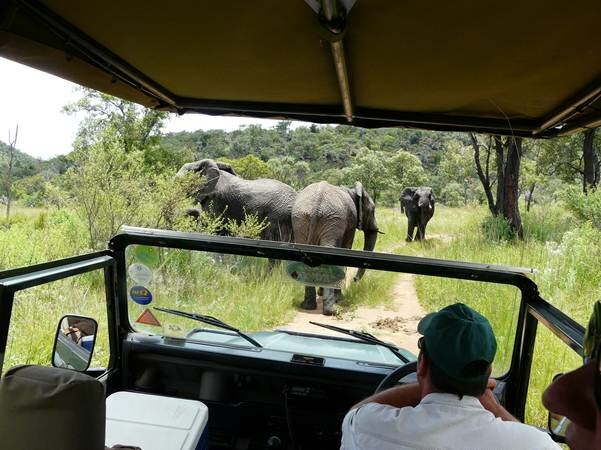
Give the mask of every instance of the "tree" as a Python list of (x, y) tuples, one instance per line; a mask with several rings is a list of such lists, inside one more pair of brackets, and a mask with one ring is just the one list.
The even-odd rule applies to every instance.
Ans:
[(363, 147), (354, 159), (351, 165), (344, 170), (344, 178), (347, 184), (352, 185), (355, 181), (360, 181), (371, 196), (376, 203), (381, 192), (389, 184), (387, 167), (384, 163), (384, 156), (379, 152), (373, 151), (366, 147)]
[[(143, 107), (131, 102), (87, 88), (81, 88), (82, 96), (77, 102), (64, 106), (63, 111), (68, 114), (84, 113), (85, 117), (80, 124), (74, 145), (75, 149), (89, 147), (95, 144), (98, 139), (118, 139), (125, 152), (145, 149), (157, 144), (161, 129), (167, 117), (167, 113)], [(111, 129), (113, 133), (104, 133), (106, 129)]]
[(569, 183), (579, 182), (583, 193), (595, 190), (599, 184), (601, 177), (601, 135), (596, 133), (596, 129), (588, 129), (583, 133), (579, 133), (546, 141), (542, 146), (542, 150), (537, 164), (541, 172), (552, 177), (558, 177), (563, 181)]
[(84, 90), (84, 96), (76, 104), (65, 107), (66, 112), (83, 112), (87, 115), (80, 125), (74, 151), (70, 154), (71, 166), (62, 178), (63, 185), (66, 189), (69, 203), (86, 224), (90, 248), (101, 248), (125, 224), (154, 227), (172, 225), (175, 206), (188, 202), (187, 189), (180, 188), (181, 180), (173, 180), (174, 171), (165, 169), (167, 164), (161, 159), (150, 159), (148, 155), (165, 155), (159, 152), (158, 140), (164, 119), (165, 113), (145, 109), (132, 103), (90, 90)]
[(418, 157), (404, 150), (398, 150), (385, 160), (386, 174), (389, 178), (394, 186), (395, 193), (398, 197), (400, 191), (406, 187), (423, 185), (427, 183), (427, 175)]
[(287, 184), (296, 189), (302, 189), (308, 185), (308, 178), (311, 171), (309, 164), (304, 161), (298, 161), (291, 157), (287, 156), (282, 158), (272, 158), (267, 163), (272, 177)]
[(6, 216), (7, 220), (10, 216), (10, 212), (12, 199), (12, 193), (13, 185), (12, 187), (13, 177), (13, 169), (15, 157), (16, 145), (18, 137), (18, 123), (15, 128), (14, 134), (12, 137), (9, 129), (8, 136), (9, 149), (8, 152), (8, 168), (5, 182), (6, 194)]
[(269, 165), (253, 155), (248, 155), (241, 158), (233, 159), (222, 158), (219, 160), (230, 164), (236, 173), (241, 177), (245, 179), (252, 180), (260, 178), (270, 178), (272, 175)]
[[(519, 185), (520, 165), (522, 154), (522, 138), (513, 137), (489, 136), (487, 142), (480, 142), (477, 136), (473, 133), (469, 133), (470, 138), (474, 152), (474, 160), (478, 176), (485, 192), (489, 209), (494, 216), (500, 215), (507, 221), (511, 231), (522, 239), (523, 233), (518, 201), (519, 195)], [(496, 177), (491, 179), (491, 158), (493, 150), (495, 155), (494, 162), (496, 169)], [(496, 182), (496, 197), (493, 198), (492, 189)], [(484, 155), (481, 155), (481, 150), (485, 151)]]
[(119, 139), (104, 137), (101, 142), (97, 142), (84, 150), (77, 150), (72, 156), (74, 166), (68, 170), (65, 176), (65, 186), (70, 194), (72, 206), (84, 221), (87, 229), (90, 248), (95, 249), (104, 247), (109, 239), (125, 224), (139, 224), (143, 207), (142, 199), (149, 193), (145, 189), (147, 185), (146, 180), (148, 176), (143, 172), (141, 152), (125, 152)]
[[(444, 152), (436, 169), (437, 179), (437, 192), (441, 192), (441, 198), (447, 205), (458, 206), (462, 202), (465, 206), (468, 201), (468, 187), (475, 176), (475, 172), (472, 153), (470, 147), (457, 140), (453, 140), (448, 142)], [(463, 199), (459, 202), (458, 197)]]
[(601, 159), (594, 147), (596, 129), (587, 129), (584, 133), (582, 149), (583, 171), (582, 169), (583, 187), (583, 191), (585, 194), (590, 190), (595, 190), (599, 184), (601, 168)]

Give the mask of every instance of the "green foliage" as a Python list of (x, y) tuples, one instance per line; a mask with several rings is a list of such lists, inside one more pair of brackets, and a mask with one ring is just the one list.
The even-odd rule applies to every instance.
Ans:
[(158, 144), (160, 130), (167, 116), (165, 112), (144, 108), (134, 103), (87, 88), (81, 88), (82, 97), (78, 101), (63, 108), (64, 112), (68, 114), (84, 113), (84, 118), (80, 125), (74, 145), (74, 149), (81, 149), (90, 147), (108, 140), (113, 143), (117, 141), (125, 153), (136, 151), (140, 151)]
[(245, 179), (252, 180), (262, 178), (271, 178), (273, 177), (271, 169), (269, 165), (250, 153), (242, 158), (234, 159), (220, 158), (220, 161), (230, 164), (236, 173), (241, 177)]
[(580, 190), (575, 187), (570, 187), (564, 191), (563, 195), (561, 196), (567, 207), (579, 220), (591, 222), (596, 228), (601, 228), (601, 189), (591, 192), (587, 195), (583, 194)]
[(427, 181), (427, 176), (419, 159), (410, 153), (400, 150), (391, 154), (373, 150), (363, 146), (352, 160), (351, 164), (341, 171), (341, 176), (338, 183), (332, 183), (352, 185), (356, 181), (360, 181), (368, 192), (377, 203), (380, 199), (386, 206), (398, 203), (400, 192), (404, 187), (424, 185)]
[(444, 186), (437, 198), (438, 199), (447, 206), (456, 207), (464, 205), (465, 201), (464, 190), (463, 186), (456, 182), (452, 182)]
[(366, 147), (362, 147), (353, 159), (351, 165), (343, 170), (344, 176), (346, 180), (346, 184), (351, 185), (356, 181), (360, 181), (376, 203), (380, 194), (389, 182), (386, 168), (383, 156), (380, 152), (373, 151)]
[[(285, 157), (281, 158), (273, 158), (268, 160), (267, 163), (270, 172), (274, 179), (276, 179), (285, 183), (296, 189), (301, 189), (309, 184), (311, 168), (307, 162), (303, 161), (297, 161), (290, 157)], [(329, 181), (327, 177), (325, 179)]]
[(507, 219), (499, 215), (495, 216), (487, 216), (482, 225), (482, 230), (487, 240), (494, 241), (509, 241), (514, 238), (514, 234)]
[(465, 179), (475, 178), (476, 174), (473, 152), (472, 148), (459, 141), (449, 141), (445, 149), (437, 168), (437, 175), (449, 182), (463, 185)]
[(239, 223), (232, 219), (228, 219), (225, 227), (230, 235), (239, 237), (255, 239), (259, 239), (262, 232), (269, 224), (267, 218), (260, 220), (257, 214), (245, 214), (245, 220)]
[(82, 220), (86, 222), (90, 249), (104, 248), (109, 239), (125, 224), (145, 223), (149, 212), (144, 210), (142, 199), (146, 197), (151, 187), (148, 182), (149, 177), (143, 169), (141, 152), (126, 153), (118, 140), (105, 137), (102, 141), (97, 142), (90, 147), (79, 150), (73, 155), (75, 166), (68, 170), (64, 178), (65, 188), (68, 190), (71, 204)]
[(21, 203), (26, 206), (33, 207), (46, 206), (48, 202), (48, 190), (47, 185), (48, 183), (46, 179), (41, 173), (38, 173), (21, 179), (14, 183), (13, 188), (16, 197), (21, 199)]
[(544, 208), (536, 207), (522, 214), (522, 218), (525, 238), (529, 240), (533, 239), (542, 242), (552, 241), (556, 242), (561, 240), (565, 233), (579, 226), (572, 215), (566, 212), (563, 207), (555, 206), (550, 206)]

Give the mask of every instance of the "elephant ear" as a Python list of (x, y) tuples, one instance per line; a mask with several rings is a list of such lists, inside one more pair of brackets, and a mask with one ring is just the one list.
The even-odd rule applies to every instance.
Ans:
[(216, 163), (220, 171), (221, 170), (227, 172), (233, 175), (238, 176), (237, 174), (231, 165), (226, 163), (220, 162), (218, 162)]
[(401, 199), (407, 201), (411, 201), (416, 192), (416, 188), (412, 187), (408, 187), (403, 190), (401, 195)]
[(214, 190), (220, 177), (220, 173), (218, 164), (214, 160), (210, 159), (206, 159), (198, 162), (199, 164), (198, 170), (195, 171), (203, 176), (203, 183), (199, 193), (199, 201), (200, 201)]
[(420, 197), (418, 190), (417, 189), (412, 192), (412, 196), (411, 199), (414, 204), (417, 205), (419, 201)]
[(363, 228), (363, 214), (364, 208), (363, 204), (365, 196), (363, 186), (358, 180), (355, 184), (354, 188), (357, 198), (357, 214), (358, 218), (357, 229), (362, 230)]

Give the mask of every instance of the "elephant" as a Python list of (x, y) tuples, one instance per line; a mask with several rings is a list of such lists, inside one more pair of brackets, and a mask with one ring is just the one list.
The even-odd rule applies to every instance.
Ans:
[[(378, 229), (375, 213), (375, 204), (360, 182), (356, 182), (353, 188), (334, 186), (325, 181), (321, 181), (308, 186), (298, 193), (292, 208), (292, 222), (294, 242), (304, 244), (318, 245), (330, 247), (352, 248), (356, 228), (363, 231), (365, 237), (364, 250), (373, 251), (377, 239)], [(336, 304), (341, 295), (341, 289), (323, 288), (324, 303), (323, 314), (328, 315), (334, 315)], [(306, 287), (304, 300), (300, 306), (304, 309), (317, 309), (315, 287)], [(366, 270), (361, 267), (355, 276), (355, 281), (359, 281)]]
[[(421, 240), (425, 239), (426, 233), (426, 227), (429, 221), (433, 217), (435, 210), (435, 197), (431, 187), (422, 186), (420, 187), (408, 187), (403, 190), (400, 197), (400, 202), (401, 212), (406, 214), (408, 221), (407, 242), (413, 241), (414, 239)], [(417, 226), (417, 230), (414, 237), (414, 230)]]
[[(292, 242), (291, 208), (296, 196), (296, 191), (286, 184), (276, 180), (268, 179), (247, 180), (239, 177), (230, 165), (209, 159), (184, 164), (177, 173), (178, 177), (190, 173), (194, 173), (204, 177), (203, 182), (193, 194), (202, 211), (208, 212), (241, 222), (245, 219), (246, 214), (256, 214), (259, 220), (267, 219), (268, 225), (261, 233), (261, 239), (277, 241)], [(185, 213), (198, 219), (200, 213), (198, 210), (190, 209)]]

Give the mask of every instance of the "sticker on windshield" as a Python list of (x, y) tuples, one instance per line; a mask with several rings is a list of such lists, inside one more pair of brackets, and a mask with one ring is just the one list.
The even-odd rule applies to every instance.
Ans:
[(128, 271), (129, 276), (131, 277), (133, 281), (141, 285), (145, 285), (149, 284), (152, 279), (153, 274), (151, 270), (145, 265), (141, 263), (134, 263), (129, 266)]
[(153, 298), (152, 293), (146, 288), (142, 286), (136, 285), (138, 286), (133, 286), (130, 290), (130, 296), (132, 300), (138, 304), (143, 305), (147, 305), (151, 303)]
[(148, 266), (152, 268), (156, 268), (159, 264), (159, 256), (158, 249), (153, 247), (145, 246), (136, 246), (134, 253), (137, 260)]
[(161, 324), (154, 314), (153, 315), (152, 311), (146, 308), (135, 321), (137, 323), (154, 326), (161, 326)]
[(315, 286), (337, 288), (341, 288), (344, 286), (345, 276), (345, 268), (343, 267), (331, 265), (322, 265), (315, 267), (311, 267), (301, 262), (289, 262), (286, 267), (286, 272), (288, 276), (298, 282), (306, 285)]

